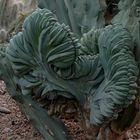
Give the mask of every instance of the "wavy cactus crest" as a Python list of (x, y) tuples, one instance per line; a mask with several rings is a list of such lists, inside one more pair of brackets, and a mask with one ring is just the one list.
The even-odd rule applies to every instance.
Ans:
[[(78, 82), (80, 82), (82, 77), (88, 77), (85, 86), (90, 89), (93, 89), (94, 85), (96, 85), (102, 82), (100, 86), (96, 90), (94, 94), (92, 92), (92, 90), (88, 90), (87, 95), (93, 95), (92, 99), (91, 108), (91, 121), (95, 124), (99, 124), (104, 121), (104, 117), (110, 118), (114, 116), (118, 113), (117, 108), (121, 106), (121, 107), (126, 106), (130, 103), (136, 93), (136, 82), (138, 73), (138, 69), (132, 52), (134, 48), (131, 39), (132, 39), (129, 33), (119, 25), (108, 26), (103, 30), (95, 31), (91, 31), (85, 35), (81, 40), (82, 45), (80, 45), (74, 36), (66, 26), (58, 23), (54, 15), (50, 11), (46, 10), (38, 10), (26, 19), (23, 28), (23, 32), (17, 35), (10, 41), (11, 47), (7, 48), (7, 52), (9, 60), (11, 61), (13, 70), (19, 74), (23, 79), (29, 81), (23, 86), (31, 87), (28, 82), (30, 81), (28, 75), (32, 77), (37, 77), (40, 73), (44, 74), (44, 78), (48, 81), (48, 75), (45, 74), (45, 71), (39, 71), (41, 65), (49, 69), (54, 71), (63, 80), (63, 76), (70, 72), (69, 77), (72, 83), (77, 83), (77, 89), (78, 87)], [(55, 83), (59, 85), (59, 80), (57, 81), (52, 81), (54, 86), (50, 87), (48, 87), (46, 83), (44, 88), (46, 88), (41, 92), (42, 96), (48, 92), (54, 90), (58, 90), (72, 93), (73, 95), (78, 94), (68, 90), (62, 82), (63, 91), (60, 87), (55, 87)], [(35, 86), (40, 85), (42, 82), (36, 79), (34, 85)], [(97, 84), (91, 85), (87, 82), (92, 80)], [(67, 77), (64, 81), (68, 86)], [(92, 45), (90, 49), (86, 50), (90, 45)], [(79, 95), (82, 95), (80, 90)], [(88, 44), (89, 40), (92, 42)], [(98, 113), (92, 113), (92, 109), (94, 112)], [(94, 52), (91, 54), (92, 50)], [(83, 94), (85, 91), (83, 89)], [(104, 72), (105, 78), (103, 75)], [(79, 53), (82, 51), (83, 53)], [(92, 77), (87, 76), (89, 75)], [(77, 80), (76, 82), (75, 77)]]
[[(7, 86), (11, 90), (14, 86), (14, 89), (22, 93), (15, 96), (22, 96), (22, 102), (26, 108), (28, 105), (28, 101), (35, 97), (38, 98), (45, 99), (46, 101), (51, 100), (58, 96), (63, 96), (66, 98), (76, 99), (82, 106), (89, 98), (90, 102), (90, 124), (100, 125), (109, 120), (117, 117), (119, 110), (128, 106), (134, 99), (137, 92), (137, 86), (136, 82), (138, 74), (138, 67), (133, 53), (134, 49), (134, 45), (132, 41), (132, 38), (129, 32), (119, 24), (111, 25), (99, 30), (91, 30), (79, 40), (75, 37), (68, 27), (63, 24), (58, 23), (57, 19), (53, 13), (46, 9), (39, 9), (31, 14), (25, 21), (23, 27), (23, 31), (19, 33), (10, 40), (10, 47), (7, 47), (4, 53), (6, 57), (2, 59), (8, 63), (10, 68), (6, 67), (6, 62), (1, 61), (3, 67), (0, 72), (5, 76), (4, 80), (7, 81)], [(51, 131), (54, 132), (56, 139), (68, 139), (65, 134), (60, 133), (57, 137), (58, 131), (53, 122), (47, 114), (46, 117), (49, 121), (48, 124), (51, 128)], [(52, 140), (52, 136), (45, 132), (44, 124), (37, 126), (38, 120), (34, 119), (35, 125), (47, 140), (48, 134)], [(33, 106), (37, 111), (41, 110), (44, 116), (44, 111), (40, 108), (34, 105), (39, 103), (33, 101)], [(56, 120), (58, 129), (64, 130), (58, 124)], [(30, 117), (32, 114), (26, 110), (26, 112)], [(10, 79), (14, 84), (9, 83)], [(30, 111), (35, 114), (31, 109)], [(8, 78), (7, 75), (11, 75)], [(42, 125), (44, 129), (42, 129)]]
[(102, 67), (103, 66), (105, 77), (104, 81), (101, 84), (93, 96), (93, 98), (91, 102), (92, 109), (91, 114), (91, 121), (95, 124), (99, 124), (108, 118), (116, 118), (121, 108), (126, 107), (135, 99), (135, 95), (137, 94), (137, 85), (136, 83), (139, 70), (133, 53), (134, 49), (134, 45), (132, 41), (132, 38), (130, 34), (126, 29), (122, 28), (122, 25), (111, 25), (107, 27), (106, 27), (103, 32), (99, 37), (98, 44), (99, 42), (99, 51), (101, 63)]
[[(140, 56), (139, 58), (140, 50), (140, 24), (139, 20), (140, 22), (140, 1), (138, 0), (129, 0), (123, 1), (125, 0), (120, 0), (119, 4), (118, 6), (120, 11), (119, 12), (113, 19), (112, 22), (113, 24), (118, 23), (120, 23), (131, 32), (133, 39), (133, 40), (135, 43), (135, 52), (134, 52), (136, 56), (136, 60), (138, 63), (139, 69), (140, 67)], [(122, 20), (123, 19), (125, 20)]]

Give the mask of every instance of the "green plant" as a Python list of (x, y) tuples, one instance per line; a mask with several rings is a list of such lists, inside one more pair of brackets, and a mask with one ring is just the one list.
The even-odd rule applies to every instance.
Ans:
[(4, 43), (6, 41), (7, 37), (7, 33), (5, 29), (1, 29), (0, 32), (0, 43)]
[[(97, 25), (97, 17), (92, 19), (96, 20), (91, 24), (87, 21), (88, 28), (87, 33), (83, 34), (83, 26), (81, 26), (82, 20), (74, 19), (75, 11), (71, 9), (73, 3), (67, 0), (59, 3), (55, 1), (41, 1), (43, 2), (47, 2), (49, 9), (53, 8), (57, 9), (56, 15), (58, 15), (58, 21), (55, 15), (50, 11), (46, 9), (39, 9), (34, 12), (28, 17), (26, 19), (23, 25), (23, 30), (13, 37), (10, 41), (10, 46), (5, 47), (1, 47), (0, 54), (0, 63), (2, 67), (0, 67), (0, 77), (5, 81), (10, 94), (15, 100), (19, 102), (21, 107), (27, 116), (32, 122), (46, 140), (63, 140), (72, 139), (69, 135), (61, 122), (53, 116), (48, 115), (47, 109), (43, 109), (40, 105), (39, 99), (49, 102), (59, 99), (58, 97), (62, 97), (74, 100), (78, 105), (79, 109), (84, 117), (83, 122), (85, 122), (89, 137), (92, 139), (96, 138), (100, 138), (99, 129), (106, 124), (110, 123), (117, 118), (123, 109), (128, 107), (134, 101), (138, 91), (137, 81), (139, 73), (138, 64), (135, 58), (135, 39), (133, 43), (133, 38), (130, 32), (119, 23), (96, 29), (95, 22)], [(76, 9), (82, 8), (83, 3), (77, 1)], [(84, 12), (90, 17), (92, 17), (92, 13)], [(65, 16), (60, 14), (61, 13), (66, 14)], [(62, 12), (64, 9), (65, 13)], [(80, 18), (81, 15), (77, 16)]]
[(47, 8), (51, 10), (57, 17), (59, 22), (62, 23), (66, 23), (64, 24), (69, 25), (72, 30), (76, 35), (81, 37), (83, 33), (84, 33), (88, 31), (92, 28), (99, 28), (104, 27), (105, 23), (104, 17), (104, 13), (106, 9), (106, 7), (105, 0), (75, 0), (61, 0), (57, 1), (53, 0), (39, 0), (39, 7), (42, 8)]
[(131, 32), (131, 34), (133, 37), (133, 39), (135, 43), (135, 51), (136, 59), (138, 62), (139, 65), (140, 60), (139, 56), (140, 52), (140, 45), (139, 41), (140, 37), (140, 29), (139, 31), (140, 26), (139, 22), (140, 18), (140, 1), (136, 0), (127, 0), (125, 1), (121, 0), (119, 3), (118, 7), (119, 7), (120, 12), (113, 18), (112, 23), (120, 23)]
[(0, 10), (1, 8), (0, 13), (0, 28), (8, 28), (11, 23), (17, 18), (20, 11), (22, 11), (24, 6), (22, 2), (20, 1), (21, 2), (16, 2), (16, 4), (14, 0), (1, 0), (0, 3)]

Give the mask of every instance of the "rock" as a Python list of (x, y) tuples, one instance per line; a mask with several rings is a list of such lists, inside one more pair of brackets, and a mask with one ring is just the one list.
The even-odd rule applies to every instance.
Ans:
[(0, 113), (3, 113), (8, 114), (12, 112), (8, 109), (4, 107), (1, 107), (0, 105)]
[(9, 133), (13, 131), (9, 128), (6, 128), (2, 131), (5, 133)]

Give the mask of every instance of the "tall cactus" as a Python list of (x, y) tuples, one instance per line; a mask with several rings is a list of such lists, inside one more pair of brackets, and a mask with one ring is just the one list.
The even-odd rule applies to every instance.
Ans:
[(18, 1), (12, 0), (1, 0), (0, 3), (0, 10), (1, 8), (0, 13), (0, 28), (8, 28), (11, 23), (18, 17), (19, 12), (23, 9), (23, 5), (22, 1), (16, 2)]
[(47, 8), (51, 10), (57, 17), (59, 22), (61, 23), (65, 23), (65, 24), (70, 26), (72, 30), (73, 31), (79, 36), (88, 31), (92, 28), (97, 28), (104, 27), (105, 23), (104, 17), (104, 13), (106, 9), (106, 7), (105, 0), (58, 0), (60, 1), (52, 0), (38, 0), (39, 2), (39, 7), (42, 8)]
[[(128, 107), (135, 99), (138, 90), (137, 83), (139, 70), (137, 61), (135, 59), (135, 49), (137, 45), (136, 39), (132, 37), (129, 31), (121, 25), (119, 24), (110, 25), (104, 28), (104, 23), (103, 12), (104, 6), (100, 8), (104, 1), (96, 0), (91, 1), (89, 0), (78, 1), (70, 0), (43, 0), (38, 2), (40, 7), (47, 7), (48, 9), (39, 9), (34, 12), (28, 17), (26, 19), (23, 25), (23, 30), (13, 37), (10, 41), (10, 46), (7, 47), (0, 50), (0, 63), (2, 67), (0, 67), (0, 78), (5, 81), (11, 95), (14, 99), (20, 103), (25, 113), (46, 140), (67, 140), (71, 139), (67, 134), (63, 125), (56, 119), (51, 119), (47, 111), (41, 108), (38, 99), (45, 100), (45, 102), (54, 101), (58, 97), (62, 97), (69, 99), (73, 99), (79, 106), (79, 111), (81, 108), (86, 123), (91, 131), (92, 126), (96, 126), (98, 132), (100, 127), (115, 119), (119, 116), (121, 110)], [(138, 0), (127, 0), (124, 5), (129, 8), (132, 1), (134, 5), (139, 3)], [(91, 132), (92, 139), (96, 138), (100, 139), (100, 135)], [(56, 12), (56, 16), (52, 14)], [(102, 29), (95, 29), (98, 28), (99, 27)], [(49, 8), (52, 12), (48, 10)]]
[(7, 33), (5, 29), (1, 29), (0, 32), (0, 43), (4, 43), (7, 39)]

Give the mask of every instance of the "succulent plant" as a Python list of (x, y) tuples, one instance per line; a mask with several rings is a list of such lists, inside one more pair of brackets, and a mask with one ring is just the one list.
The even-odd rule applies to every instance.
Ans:
[(11, 23), (18, 17), (19, 12), (23, 10), (24, 5), (23, 5), (22, 1), (17, 2), (17, 0), (15, 3), (15, 0), (1, 0), (0, 3), (0, 10), (1, 8), (0, 13), (0, 28), (8, 28)]
[(104, 13), (106, 9), (106, 5), (105, 0), (100, 1), (100, 0), (79, 0), (59, 0), (59, 2), (55, 0), (39, 0), (39, 7), (42, 8), (47, 8), (51, 10), (57, 17), (59, 22), (62, 23), (66, 23), (64, 24), (69, 25), (73, 32), (77, 34), (75, 35), (82, 36), (82, 34), (88, 31), (92, 28), (99, 28), (104, 27), (105, 24)]
[(101, 64), (103, 66), (105, 78), (98, 88), (93, 96), (92, 102), (91, 105), (91, 122), (95, 124), (99, 124), (105, 121), (107, 117), (108, 118), (113, 118), (118, 117), (118, 112), (119, 112), (121, 108), (125, 108), (126, 107), (136, 98), (135, 96), (137, 93), (137, 87), (138, 89), (137, 83), (136, 83), (139, 72), (133, 51), (134, 51), (134, 44), (133, 44), (131, 35), (124, 27), (123, 29), (121, 25), (111, 25), (107, 27), (106, 27), (103, 32), (99, 37), (99, 52)]
[(0, 43), (4, 43), (7, 39), (7, 31), (5, 29), (1, 29), (0, 32)]
[[(116, 23), (115, 19), (117, 16), (113, 20), (114, 24), (104, 27), (104, 22), (102, 10), (105, 8), (97, 7), (101, 4), (98, 0), (90, 1), (78, 1), (62, 0), (58, 2), (54, 0), (41, 0), (39, 4), (40, 8), (46, 7), (49, 9), (38, 9), (26, 18), (24, 22), (22, 31), (20, 32), (11, 39), (8, 47), (0, 47), (0, 78), (4, 80), (11, 95), (15, 100), (19, 102), (23, 110), (28, 117), (46, 140), (67, 140), (71, 139), (64, 126), (59, 119), (49, 116), (47, 111), (41, 107), (38, 99), (42, 99), (46, 101), (54, 101), (58, 96), (70, 99), (74, 99), (79, 106), (79, 109), (83, 108), (89, 110), (89, 122), (88, 127), (93, 126), (102, 126), (112, 120), (117, 119), (118, 115), (122, 109), (126, 108), (134, 101), (138, 91), (137, 83), (139, 71), (137, 55), (135, 52), (138, 43), (129, 31), (123, 26), (127, 24)], [(88, 103), (88, 107), (84, 105)], [(81, 14), (77, 12), (82, 11)], [(133, 27), (130, 31), (135, 28)], [(93, 5), (95, 9), (92, 8)]]
[[(21, 98), (20, 103), (27, 107), (28, 99), (31, 100), (32, 96), (42, 98), (47, 97), (50, 92), (57, 91), (57, 94), (69, 98), (74, 98), (82, 104), (85, 103), (87, 98), (90, 98), (90, 123), (96, 125), (100, 125), (105, 122), (105, 120), (116, 118), (120, 109), (128, 106), (135, 97), (137, 86), (136, 82), (138, 74), (138, 68), (133, 53), (134, 47), (130, 33), (119, 24), (111, 25), (99, 30), (91, 30), (81, 38), (81, 41), (77, 39), (67, 26), (58, 22), (54, 14), (46, 9), (41, 10), (39, 9), (31, 14), (25, 21), (23, 27), (23, 31), (19, 33), (10, 40), (10, 47), (5, 48), (5, 61), (9, 61), (12, 76), (11, 78), (13, 85), (8, 81), (7, 86), (9, 90), (17, 85), (21, 92)], [(46, 139), (48, 137), (35, 120), (37, 127)], [(63, 137), (66, 138), (66, 135), (61, 134), (60, 136), (53, 136), (59, 139)], [(53, 126), (49, 125), (52, 129), (52, 133), (58, 133)], [(31, 105), (35, 107), (36, 112), (39, 108), (34, 105), (34, 101)], [(29, 116), (29, 118), (34, 116), (33, 111), (30, 115), (25, 111)], [(8, 73), (9, 68), (4, 66)], [(3, 77), (6, 82), (8, 77)], [(14, 98), (16, 99), (18, 95), (15, 94)], [(45, 118), (49, 120), (49, 116)], [(2, 74), (7, 73), (2, 71)], [(13, 78), (16, 81), (12, 81)]]
[(135, 50), (136, 60), (138, 61), (139, 69), (140, 67), (139, 63), (140, 61), (140, 56), (139, 58), (140, 50), (140, 41), (139, 43), (140, 35), (140, 29), (139, 31), (140, 26), (139, 22), (140, 18), (140, 1), (136, 0), (129, 0), (123, 1), (125, 0), (120, 0), (118, 7), (119, 7), (120, 12), (113, 18), (112, 23), (120, 23), (131, 32), (131, 34), (133, 37), (133, 39), (135, 43)]

